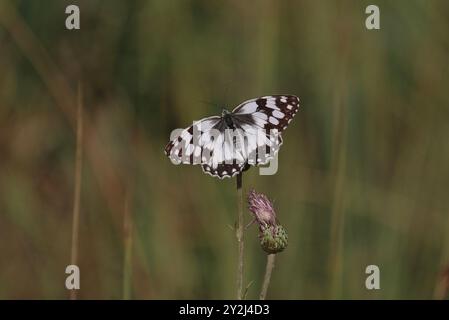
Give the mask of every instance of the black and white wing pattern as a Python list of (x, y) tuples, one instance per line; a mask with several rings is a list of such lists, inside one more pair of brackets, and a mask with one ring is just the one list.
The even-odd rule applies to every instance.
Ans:
[(232, 112), (235, 115), (239, 118), (244, 118), (244, 115), (250, 115), (255, 125), (266, 130), (272, 130), (274, 129), (280, 132), (284, 131), (288, 126), (299, 109), (299, 99), (297, 96), (289, 95), (272, 95), (249, 100), (244, 102), (235, 108)]
[(276, 154), (282, 144), (281, 132), (285, 130), (299, 109), (299, 100), (296, 96), (288, 95), (273, 95), (245, 101), (230, 112), (223, 112), (222, 116), (213, 116), (194, 122), (193, 125), (172, 135), (172, 139), (165, 148), (165, 152), (174, 164), (201, 164), (204, 172), (218, 178), (232, 177), (245, 170), (251, 165), (262, 165), (268, 163)]
[[(265, 165), (277, 154), (283, 142), (281, 134), (288, 126), (299, 109), (299, 97), (291, 95), (270, 95), (246, 101), (239, 105), (232, 112), (236, 126), (242, 128), (248, 135), (247, 152), (250, 155), (255, 153), (255, 156), (248, 158), (247, 162), (251, 165)], [(260, 147), (266, 145), (266, 151), (261, 153)], [(250, 133), (257, 129), (257, 137)]]
[(166, 145), (165, 150), (166, 154), (174, 164), (201, 164), (203, 161), (202, 157), (205, 152), (204, 147), (206, 146), (198, 141), (194, 141), (194, 133), (197, 133), (202, 136), (204, 141), (204, 135), (208, 135), (211, 130), (215, 128), (219, 128), (221, 126), (222, 118), (218, 116), (213, 116), (194, 122), (193, 125), (179, 132), (175, 132), (175, 135), (171, 141)]
[(226, 158), (226, 154), (229, 154), (225, 143), (226, 125), (222, 117), (217, 116), (213, 116), (194, 122), (193, 125), (179, 132), (173, 138), (165, 147), (165, 154), (169, 157), (173, 164), (189, 164), (194, 165), (201, 164), (204, 172), (210, 175), (218, 177), (221, 179), (225, 177), (231, 177), (243, 171), (246, 167), (245, 158), (241, 155), (238, 160)]

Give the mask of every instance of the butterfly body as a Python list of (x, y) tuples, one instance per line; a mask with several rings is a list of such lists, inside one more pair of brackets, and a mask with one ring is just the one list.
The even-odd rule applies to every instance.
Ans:
[(231, 129), (235, 129), (234, 121), (233, 121), (232, 117), (232, 113), (225, 109), (224, 109), (222, 113), (222, 118), (227, 126), (227, 127)]
[(204, 172), (220, 179), (233, 176), (247, 169), (249, 165), (265, 165), (277, 154), (282, 143), (281, 132), (285, 130), (299, 109), (299, 99), (292, 95), (274, 95), (249, 100), (242, 103), (230, 112), (224, 108), (220, 116), (213, 116), (194, 122), (192, 126), (185, 129), (179, 134), (175, 135), (165, 148), (166, 155), (176, 164), (182, 163), (189, 164), (201, 164)]

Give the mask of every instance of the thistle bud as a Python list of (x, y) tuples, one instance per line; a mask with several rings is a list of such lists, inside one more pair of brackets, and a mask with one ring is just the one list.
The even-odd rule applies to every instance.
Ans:
[(251, 190), (248, 196), (249, 209), (253, 214), (256, 220), (259, 225), (260, 230), (262, 231), (271, 226), (276, 226), (276, 214), (274, 210), (273, 206), (269, 199), (263, 194), (257, 193), (253, 190)]
[(261, 233), (259, 237), (261, 246), (264, 251), (270, 254), (274, 254), (283, 251), (287, 247), (288, 243), (288, 236), (286, 231), (280, 224), (275, 226), (271, 226), (263, 231)]
[(255, 220), (259, 226), (259, 237), (261, 246), (264, 251), (270, 254), (274, 254), (283, 251), (287, 246), (288, 242), (288, 238), (286, 230), (281, 225), (277, 223), (276, 214), (274, 210), (272, 202), (263, 194), (259, 194), (252, 190), (248, 196), (249, 210), (253, 213)]

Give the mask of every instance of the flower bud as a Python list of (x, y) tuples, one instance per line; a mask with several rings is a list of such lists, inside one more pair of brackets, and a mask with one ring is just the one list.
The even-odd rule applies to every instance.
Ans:
[(257, 193), (253, 190), (251, 190), (248, 197), (249, 210), (252, 212), (255, 219), (259, 226), (259, 237), (261, 246), (264, 251), (270, 254), (274, 254), (282, 251), (287, 247), (288, 241), (287, 231), (279, 224), (276, 218), (276, 214), (271, 201), (263, 194)]
[(248, 196), (249, 209), (253, 214), (256, 220), (259, 225), (260, 230), (262, 231), (271, 226), (276, 226), (276, 214), (272, 204), (264, 194), (257, 193), (253, 190), (251, 190)]
[(283, 251), (287, 247), (288, 243), (288, 236), (286, 230), (280, 225), (274, 225), (276, 226), (271, 226), (261, 231), (260, 238), (260, 242), (262, 249), (266, 252), (270, 254), (274, 254)]

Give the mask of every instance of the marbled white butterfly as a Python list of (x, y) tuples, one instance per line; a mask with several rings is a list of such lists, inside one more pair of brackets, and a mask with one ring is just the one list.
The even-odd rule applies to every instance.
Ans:
[(165, 148), (165, 152), (174, 164), (201, 164), (204, 172), (218, 178), (231, 177), (245, 170), (251, 165), (263, 165), (268, 163), (276, 154), (282, 144), (281, 132), (285, 130), (299, 109), (299, 98), (292, 95), (274, 95), (254, 99), (243, 102), (231, 112), (224, 110), (221, 116), (213, 116), (194, 122), (192, 126), (182, 130), (174, 131), (170, 141)]

